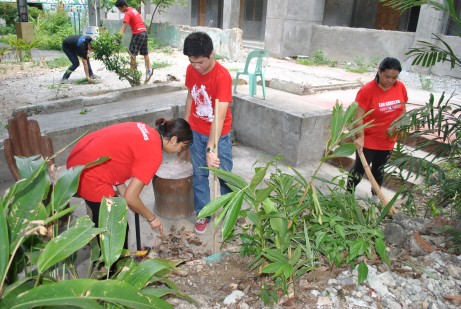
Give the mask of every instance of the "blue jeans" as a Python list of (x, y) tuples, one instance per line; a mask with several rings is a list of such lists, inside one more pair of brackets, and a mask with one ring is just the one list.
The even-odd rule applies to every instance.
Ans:
[[(71, 73), (75, 71), (78, 67), (80, 63), (77, 54), (77, 52), (71, 48), (70, 48), (64, 44), (63, 43), (62, 48), (64, 52), (72, 64), (68, 68), (64, 74), (62, 78), (64, 79), (68, 79), (70, 77)], [(89, 73), (90, 77), (94, 74), (93, 73), (90, 63), (89, 59), (87, 60)]]
[[(210, 202), (209, 170), (200, 167), (207, 167), (206, 156), (206, 150), (209, 138), (210, 137), (197, 132), (193, 130), (193, 141), (190, 147), (190, 154), (193, 167), (193, 182), (194, 206), (196, 214), (198, 214), (204, 206)], [(231, 171), (233, 166), (232, 155), (232, 150), (231, 133), (221, 137), (218, 144), (218, 156), (220, 160), (220, 169)], [(230, 188), (220, 179), (220, 189), (221, 195), (231, 192)]]

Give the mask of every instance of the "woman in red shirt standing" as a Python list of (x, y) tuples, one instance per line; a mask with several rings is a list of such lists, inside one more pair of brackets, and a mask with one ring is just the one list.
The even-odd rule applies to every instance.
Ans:
[[(394, 58), (387, 57), (380, 63), (378, 71), (374, 80), (369, 82), (362, 87), (357, 94), (356, 99), (359, 106), (355, 116), (357, 118), (362, 118), (368, 111), (373, 111), (361, 120), (357, 125), (371, 122), (371, 127), (358, 132), (354, 141), (357, 147), (357, 151), (362, 151), (368, 163), (371, 167), (372, 174), (380, 187), (382, 185), (384, 177), (384, 165), (387, 163), (395, 144), (397, 138), (389, 136), (388, 130), (392, 122), (406, 111), (405, 104), (408, 100), (407, 92), (403, 83), (397, 80), (402, 68), (400, 62)], [(356, 154), (355, 165), (349, 174), (347, 185), (348, 191), (352, 192), (361, 180), (365, 171), (357, 152)], [(372, 189), (372, 196), (377, 195)]]
[[(89, 134), (79, 140), (69, 155), (67, 162), (67, 169), (79, 165), (84, 165), (104, 156), (108, 156), (109, 160), (100, 164), (84, 169), (81, 174), (79, 187), (77, 192), (91, 209), (93, 214), (93, 221), (97, 228), (99, 219), (99, 208), (103, 197), (111, 197), (118, 195), (124, 198), (131, 210), (145, 218), (150, 224), (152, 229), (162, 229), (161, 222), (150, 209), (146, 207), (139, 197), (145, 185), (149, 184), (162, 162), (162, 151), (169, 153), (178, 153), (189, 145), (192, 141), (192, 132), (189, 123), (181, 118), (166, 120), (162, 118), (157, 120), (155, 129), (141, 122), (129, 122), (112, 125)], [(131, 178), (127, 187), (124, 183)], [(115, 186), (119, 194), (114, 191)]]

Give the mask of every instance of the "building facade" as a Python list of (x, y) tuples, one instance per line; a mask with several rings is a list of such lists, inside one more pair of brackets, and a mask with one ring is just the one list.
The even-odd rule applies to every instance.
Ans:
[[(378, 0), (203, 0), (189, 0), (188, 5), (184, 7), (176, 5), (155, 17), (154, 22), (168, 23), (176, 25), (204, 26), (224, 29), (239, 28), (243, 30), (244, 47), (268, 49), (274, 57), (291, 57), (301, 55), (311, 55), (320, 49), (327, 57), (340, 61), (352, 61), (354, 57), (371, 58), (390, 56), (405, 59), (405, 54), (408, 49), (417, 45), (419, 41), (431, 41), (435, 35), (439, 35), (451, 45), (454, 50), (461, 50), (461, 29), (443, 13), (425, 5), (411, 9), (402, 14), (384, 5)], [(461, 77), (461, 69), (450, 70), (445, 63), (430, 69), (433, 73), (440, 75), (446, 74)], [(147, 6), (144, 13), (149, 20), (151, 8)], [(461, 0), (456, 0), (458, 15), (461, 10)], [(405, 67), (409, 66), (412, 61), (405, 61)]]

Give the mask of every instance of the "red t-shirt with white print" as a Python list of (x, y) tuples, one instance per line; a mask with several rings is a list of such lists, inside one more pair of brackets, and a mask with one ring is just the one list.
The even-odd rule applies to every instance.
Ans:
[[(192, 101), (190, 115), (188, 121), (192, 129), (197, 132), (204, 135), (209, 136), (211, 125), (214, 119), (214, 114), (215, 100), (217, 99), (221, 102), (232, 103), (232, 79), (227, 69), (216, 61), (214, 66), (211, 71), (204, 75), (201, 74), (190, 65), (187, 67), (185, 85), (190, 91), (193, 99)], [(232, 127), (232, 115), (230, 111), (230, 104), (229, 104), (226, 115), (221, 134), (223, 136), (229, 133)]]
[(397, 81), (389, 90), (384, 90), (378, 86), (377, 82), (373, 80), (364, 85), (358, 92), (355, 100), (358, 102), (359, 106), (366, 111), (375, 110), (364, 118), (362, 122), (367, 123), (373, 119), (372, 127), (364, 129), (364, 147), (369, 149), (380, 150), (393, 150), (397, 138), (389, 138), (388, 130), (392, 122), (396, 119), (403, 113), (405, 104), (408, 100), (407, 92), (403, 82)]
[(151, 180), (157, 171), (162, 161), (162, 141), (157, 131), (144, 123), (138, 122), (127, 122), (109, 126), (91, 133), (79, 140), (69, 155), (67, 162), (67, 169), (79, 165), (84, 165), (97, 159), (103, 156), (107, 156), (111, 159), (103, 163), (84, 169), (81, 174), (78, 192), (79, 195), (86, 200), (97, 202), (101, 201), (103, 197), (111, 197), (115, 195), (113, 186), (119, 185), (124, 183), (129, 179), (133, 177), (137, 178), (147, 185)]

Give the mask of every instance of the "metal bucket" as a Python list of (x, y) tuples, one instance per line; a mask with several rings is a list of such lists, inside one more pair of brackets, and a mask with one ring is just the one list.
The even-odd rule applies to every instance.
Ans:
[(175, 161), (163, 164), (162, 164), (152, 182), (155, 197), (154, 212), (163, 218), (174, 219), (181, 219), (190, 217), (194, 214), (193, 191), (192, 185), (193, 181), (192, 174), (192, 165), (189, 163), (184, 163)]

